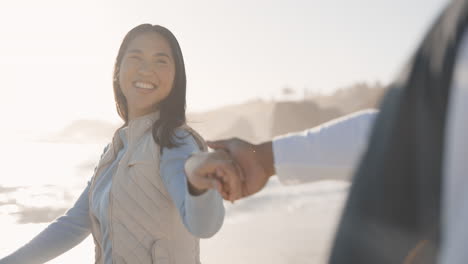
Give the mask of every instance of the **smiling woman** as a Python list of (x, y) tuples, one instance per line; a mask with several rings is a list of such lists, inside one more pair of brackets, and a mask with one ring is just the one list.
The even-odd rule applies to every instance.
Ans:
[[(90, 181), (73, 207), (52, 223), (31, 241), (10, 255), (0, 260), (0, 264), (13, 263), (43, 263), (65, 252), (81, 242), (91, 233), (94, 239), (96, 263), (199, 263), (199, 237), (212, 237), (220, 228), (224, 219), (224, 209), (221, 196), (213, 188), (219, 187), (220, 181), (215, 175), (215, 170), (200, 176), (185, 167), (185, 162), (193, 153), (207, 150), (205, 142), (196, 132), (185, 124), (186, 78), (182, 52), (174, 35), (165, 27), (143, 24), (132, 29), (124, 38), (117, 57), (114, 70), (114, 93), (117, 109), (124, 123), (115, 133), (111, 143), (105, 149)], [(205, 153), (211, 157), (228, 161), (227, 173), (234, 173), (235, 169), (223, 151)]]
[(153, 134), (155, 141), (163, 146), (171, 147), (176, 145), (172, 138), (175, 128), (185, 123), (186, 87), (186, 78), (184, 61), (179, 44), (171, 32), (163, 27), (144, 24), (131, 30), (123, 41), (118, 54), (114, 70), (114, 91), (118, 113), (127, 125), (129, 119), (157, 110), (160, 112), (160, 117), (153, 127)]
[[(151, 108), (159, 108), (159, 103), (161, 99), (167, 97), (171, 91), (176, 71), (171, 49), (170, 45), (166, 39), (159, 33), (149, 31), (138, 35), (128, 44), (128, 47), (121, 47), (126, 51), (123, 55), (118, 57), (115, 74), (115, 91), (119, 97), (118, 100), (126, 99), (128, 106), (128, 118), (134, 118), (156, 110)], [(185, 93), (184, 83), (180, 83), (175, 89), (183, 89)], [(143, 29), (138, 28), (129, 33), (129, 38), (138, 31)], [(121, 114), (126, 111), (125, 109), (121, 109)]]
[[(175, 66), (171, 54), (172, 53), (168, 42), (158, 33), (142, 33), (131, 42), (121, 64), (118, 75), (118, 79), (121, 91), (129, 104), (128, 113), (130, 119), (143, 115), (156, 110), (159, 106), (161, 99), (167, 97), (171, 91), (175, 73)], [(151, 46), (147, 43), (155, 43)]]

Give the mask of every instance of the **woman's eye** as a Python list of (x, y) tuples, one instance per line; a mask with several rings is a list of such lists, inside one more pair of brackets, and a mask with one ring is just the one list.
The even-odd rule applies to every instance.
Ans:
[(163, 60), (157, 60), (156, 62), (160, 64), (167, 64), (167, 61)]
[(130, 56), (126, 58), (134, 60), (138, 60), (141, 59), (137, 56)]

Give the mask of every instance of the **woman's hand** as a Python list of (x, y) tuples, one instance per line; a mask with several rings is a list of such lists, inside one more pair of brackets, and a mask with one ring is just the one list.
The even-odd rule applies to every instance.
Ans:
[(242, 197), (242, 191), (243, 179), (242, 170), (233, 161), (230, 155), (225, 150), (217, 150), (213, 152), (203, 152), (192, 155), (185, 163), (185, 170), (188, 181), (189, 192), (193, 195), (200, 195), (209, 189), (215, 189), (227, 200), (234, 201)]
[(240, 189), (241, 195), (238, 199), (254, 194), (263, 189), (271, 176), (275, 174), (275, 170), (273, 162), (273, 150), (271, 141), (256, 145), (237, 138), (232, 138), (232, 139), (207, 142), (208, 146), (218, 151), (223, 150), (229, 154), (240, 169), (242, 175), (242, 179)]

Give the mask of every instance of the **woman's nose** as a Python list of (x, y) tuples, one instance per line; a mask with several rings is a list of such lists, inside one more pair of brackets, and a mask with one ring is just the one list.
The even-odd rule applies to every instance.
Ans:
[(154, 75), (156, 73), (151, 63), (143, 61), (140, 65), (140, 66), (138, 70), (139, 74), (146, 76), (150, 75)]

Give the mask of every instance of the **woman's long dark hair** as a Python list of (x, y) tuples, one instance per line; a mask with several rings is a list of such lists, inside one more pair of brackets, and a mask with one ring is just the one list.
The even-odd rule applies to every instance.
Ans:
[(128, 125), (128, 108), (126, 99), (120, 88), (119, 73), (121, 62), (129, 44), (134, 38), (140, 34), (150, 32), (155, 32), (161, 35), (168, 41), (172, 51), (172, 55), (175, 63), (175, 73), (172, 90), (166, 98), (159, 104), (160, 118), (153, 124), (152, 131), (153, 137), (156, 143), (160, 145), (161, 151), (165, 148), (172, 148), (181, 145), (176, 142), (175, 128), (185, 124), (186, 120), (185, 112), (186, 108), (186, 75), (184, 62), (182, 53), (178, 42), (174, 35), (166, 28), (158, 25), (142, 24), (129, 31), (123, 40), (116, 59), (113, 76), (113, 84), (114, 94), (117, 110), (119, 115), (125, 122), (124, 126)]

